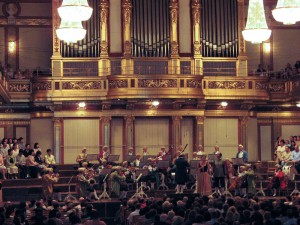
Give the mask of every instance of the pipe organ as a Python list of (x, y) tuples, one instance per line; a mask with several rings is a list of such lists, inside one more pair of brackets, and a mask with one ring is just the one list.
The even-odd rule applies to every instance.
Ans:
[(237, 57), (239, 52), (238, 45), (238, 0), (201, 0), (201, 30), (200, 34), (202, 47), (202, 56), (207, 57)]
[(101, 52), (101, 37), (100, 24), (101, 20), (100, 11), (99, 4), (100, 6), (100, 0), (89, 0), (89, 5), (93, 8), (93, 12), (92, 16), (88, 21), (84, 21), (83, 23), (83, 27), (87, 30), (87, 33), (84, 39), (75, 43), (67, 43), (63, 41), (61, 41), (61, 53), (62, 57), (99, 57)]
[(132, 50), (132, 56), (137, 57), (168, 57), (170, 54), (170, 27), (169, 4), (169, 0), (132, 0), (131, 38)]

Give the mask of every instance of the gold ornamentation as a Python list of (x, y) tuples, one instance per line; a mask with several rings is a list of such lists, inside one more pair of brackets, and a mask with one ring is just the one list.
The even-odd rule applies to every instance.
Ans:
[(201, 53), (201, 43), (197, 41), (195, 42), (194, 43), (194, 55), (200, 55)]
[(51, 84), (51, 82), (46, 81), (44, 82), (33, 83), (33, 89), (34, 91), (43, 90), (50, 90), (52, 89)]
[(30, 92), (30, 84), (22, 84), (14, 83), (10, 83), (9, 86), (9, 92)]
[(197, 124), (204, 124), (204, 117), (200, 116), (196, 116), (195, 119)]
[(60, 18), (58, 14), (57, 8), (59, 7), (59, 1), (53, 1), (52, 11), (53, 19), (52, 23), (53, 43), (53, 49), (54, 53), (59, 54), (60, 54), (60, 41), (58, 37), (57, 36), (56, 31), (59, 27), (60, 23)]
[(178, 46), (177, 42), (171, 42), (171, 55), (178, 55), (179, 51), (179, 44)]
[(268, 84), (264, 82), (255, 82), (255, 89), (260, 90), (267, 90), (268, 88)]
[(187, 87), (190, 88), (201, 88), (202, 86), (202, 81), (201, 80), (189, 79), (187, 81)]
[(285, 88), (285, 84), (283, 83), (270, 83), (269, 86), (269, 91), (272, 92), (284, 92)]
[(193, 0), (192, 3), (192, 7), (193, 23), (195, 25), (199, 25), (200, 23), (200, 0)]
[(108, 55), (108, 43), (106, 41), (102, 41), (101, 44), (101, 55)]
[(245, 26), (244, 9), (244, 0), (238, 0), (238, 28), (239, 48), (239, 52), (240, 54), (244, 54), (245, 52), (245, 42), (242, 34), (242, 30), (243, 30)]
[(208, 84), (208, 88), (211, 89), (245, 89), (246, 85), (246, 82), (244, 81), (209, 81)]
[(178, 0), (170, 0), (170, 12), (171, 22), (173, 23), (177, 23), (178, 17), (178, 10), (179, 6), (178, 4)]
[(55, 104), (53, 105), (45, 107), (49, 109), (53, 112), (56, 111), (58, 111), (62, 110), (62, 104)]
[(128, 81), (127, 79), (125, 80), (109, 80), (109, 89), (113, 89), (124, 88), (128, 88)]
[(53, 118), (52, 120), (56, 126), (59, 125), (61, 125), (63, 121), (63, 118)]
[(129, 41), (125, 41), (124, 46), (124, 56), (126, 57), (127, 56), (131, 56), (131, 42)]
[(108, 13), (108, 1), (106, 0), (101, 0), (100, 3), (100, 13), (101, 23), (107, 24), (105, 23), (107, 23)]
[(124, 121), (125, 119), (126, 124), (132, 124), (135, 118), (134, 116), (124, 116)]
[(100, 117), (101, 122), (105, 124), (109, 124), (111, 120), (111, 117), (109, 116), (104, 116)]
[(182, 116), (172, 116), (172, 122), (175, 123), (180, 123), (180, 122), (182, 118)]
[(138, 82), (138, 87), (141, 88), (173, 88), (177, 87), (177, 79), (139, 79)]
[(62, 85), (62, 89), (67, 89), (67, 90), (71, 89), (84, 90), (97, 89), (101, 89), (101, 82), (99, 81), (79, 81), (75, 82), (76, 81), (72, 82), (63, 82)]

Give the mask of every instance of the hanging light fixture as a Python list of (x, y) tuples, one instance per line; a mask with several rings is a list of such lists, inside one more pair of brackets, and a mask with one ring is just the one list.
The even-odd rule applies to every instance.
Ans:
[(75, 21), (61, 20), (61, 22), (60, 26), (56, 31), (56, 33), (59, 39), (64, 41), (68, 43), (74, 43), (84, 38), (86, 34), (86, 30), (83, 27), (81, 21)]
[(270, 35), (271, 35), (271, 31), (268, 27), (266, 21), (263, 0), (249, 0), (248, 14), (246, 26), (245, 30), (242, 31), (243, 36), (246, 41), (249, 41), (253, 43), (260, 43), (268, 39), (269, 39)]
[(91, 17), (93, 9), (88, 5), (88, 1), (86, 0), (63, 0), (61, 7), (58, 8), (58, 12), (60, 17), (64, 20), (77, 21), (77, 20), (84, 21), (88, 20)]
[(286, 25), (290, 25), (294, 24), (298, 21), (300, 21), (300, 0), (278, 0), (276, 8), (273, 10), (272, 11), (273, 16), (276, 21), (281, 22)]

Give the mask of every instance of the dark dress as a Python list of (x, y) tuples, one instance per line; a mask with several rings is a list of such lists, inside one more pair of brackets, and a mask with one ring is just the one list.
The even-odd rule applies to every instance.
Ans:
[(187, 170), (189, 166), (189, 164), (183, 157), (179, 157), (175, 162), (175, 182), (180, 185), (184, 185), (186, 182), (188, 178), (188, 172)]

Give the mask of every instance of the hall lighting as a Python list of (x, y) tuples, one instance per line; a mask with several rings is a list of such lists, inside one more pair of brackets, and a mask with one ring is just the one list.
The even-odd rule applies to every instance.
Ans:
[(61, 22), (60, 26), (56, 31), (56, 33), (59, 39), (64, 41), (68, 43), (74, 43), (84, 38), (86, 34), (86, 29), (83, 28), (82, 23), (81, 21), (75, 21), (61, 20)]
[(261, 43), (269, 38), (271, 34), (271, 30), (268, 27), (266, 21), (263, 0), (249, 0), (248, 14), (246, 26), (245, 30), (242, 31), (242, 34), (245, 40), (256, 44)]
[(228, 102), (224, 101), (222, 101), (221, 104), (222, 107), (227, 107), (228, 106)]
[(281, 22), (286, 25), (290, 25), (294, 24), (298, 21), (300, 21), (300, 0), (278, 0), (276, 8), (273, 10), (272, 11), (273, 16), (276, 21)]
[(88, 4), (88, 1), (86, 0), (63, 0), (61, 7), (58, 8), (58, 13), (61, 18), (61, 19), (65, 20), (74, 21), (84, 21), (89, 20), (92, 14), (93, 10)]
[(158, 106), (160, 104), (159, 101), (155, 100), (152, 102), (153, 107), (154, 106)]
[(86, 107), (86, 103), (84, 102), (80, 102), (79, 101), (78, 106), (80, 109), (84, 109)]
[(300, 102), (299, 102), (295, 104), (297, 105), (296, 106), (300, 108)]
[(16, 42), (14, 41), (9, 41), (8, 44), (8, 49), (9, 53), (14, 53), (16, 49)]

